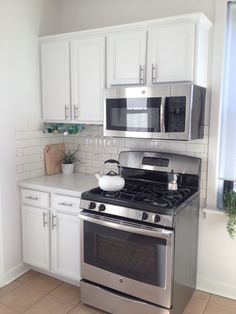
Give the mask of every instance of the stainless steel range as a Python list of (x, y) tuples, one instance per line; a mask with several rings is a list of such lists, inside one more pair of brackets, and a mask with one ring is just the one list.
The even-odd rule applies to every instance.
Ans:
[(80, 215), (81, 221), (81, 300), (85, 303), (97, 307), (109, 313), (120, 314), (182, 314), (185, 307), (191, 296), (196, 285), (199, 197), (199, 184), (201, 160), (197, 158), (181, 155), (153, 152), (134, 151), (130, 152), (120, 152), (119, 161), (122, 168), (121, 172), (125, 179), (125, 187), (117, 192), (106, 192), (96, 188), (82, 194), (81, 201), (82, 211)]

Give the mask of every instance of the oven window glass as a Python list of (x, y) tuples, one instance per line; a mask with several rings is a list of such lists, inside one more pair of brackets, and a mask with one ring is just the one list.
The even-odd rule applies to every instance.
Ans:
[(175, 96), (177, 97), (168, 97), (166, 98), (165, 107), (165, 132), (185, 132), (186, 104), (186, 97), (183, 96), (179, 97)]
[(160, 114), (161, 98), (131, 98), (109, 99), (106, 100), (106, 114), (107, 116), (106, 121), (108, 130), (126, 131), (143, 132), (160, 132)]
[(161, 287), (165, 287), (166, 259), (166, 253), (167, 245), (166, 240), (118, 230), (88, 222), (84, 222), (84, 262), (104, 270), (123, 276), (145, 283)]

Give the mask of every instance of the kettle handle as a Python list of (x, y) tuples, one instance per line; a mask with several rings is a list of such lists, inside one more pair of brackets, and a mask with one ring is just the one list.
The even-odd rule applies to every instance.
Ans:
[(110, 160), (106, 160), (104, 163), (104, 164), (111, 163), (117, 163), (115, 164), (120, 165), (119, 161), (112, 159), (108, 159)]
[(112, 164), (116, 163), (118, 167), (118, 174), (121, 175), (121, 167), (120, 162), (114, 159), (111, 159), (107, 160), (103, 163), (105, 164), (110, 163), (114, 163)]

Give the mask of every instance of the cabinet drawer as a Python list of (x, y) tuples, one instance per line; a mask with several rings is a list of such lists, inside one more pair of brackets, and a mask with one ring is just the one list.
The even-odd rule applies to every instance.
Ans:
[(40, 207), (49, 207), (49, 193), (45, 192), (42, 192), (28, 189), (22, 189), (21, 194), (22, 199), (22, 203), (25, 204)]
[(52, 208), (55, 209), (70, 211), (79, 211), (80, 207), (80, 198), (76, 197), (69, 196), (63, 195), (55, 194), (53, 195), (52, 196)]

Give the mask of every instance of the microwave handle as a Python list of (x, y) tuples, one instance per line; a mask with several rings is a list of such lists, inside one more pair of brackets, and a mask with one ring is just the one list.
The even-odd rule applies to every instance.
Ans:
[(165, 125), (165, 105), (166, 97), (163, 97), (162, 100), (160, 111), (160, 128), (162, 133), (165, 133), (165, 128), (166, 130)]

